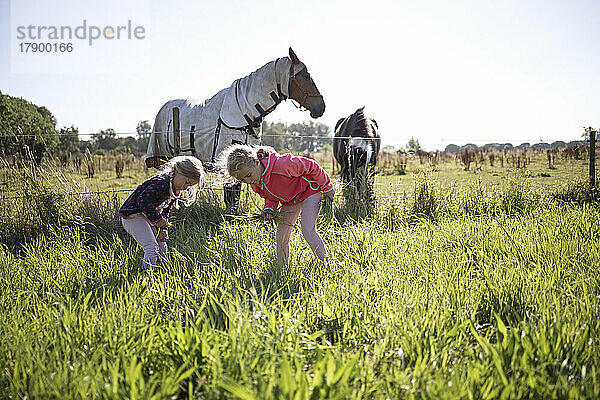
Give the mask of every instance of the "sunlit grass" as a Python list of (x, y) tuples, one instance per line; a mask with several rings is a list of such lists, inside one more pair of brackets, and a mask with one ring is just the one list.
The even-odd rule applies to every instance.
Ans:
[[(335, 398), (597, 398), (600, 394), (600, 318), (600, 212), (596, 203), (569, 204), (538, 191), (522, 173), (508, 174), (495, 185), (478, 184), (477, 179), (457, 189), (438, 179), (434, 171), (417, 173), (411, 186), (377, 194), (375, 210), (369, 219), (344, 218), (342, 204), (334, 204), (336, 219), (321, 227), (333, 272), (327, 272), (311, 253), (297, 227), (292, 237), (290, 267), (283, 269), (274, 262), (274, 227), (251, 218), (228, 218), (219, 192), (204, 192), (198, 205), (174, 214), (169, 256), (160, 271), (140, 272), (141, 251), (128, 237), (101, 224), (101, 215), (89, 216), (91, 208), (80, 208), (79, 217), (96, 225), (76, 225), (66, 216), (15, 248), (0, 248), (0, 393), (3, 398)], [(261, 202), (254, 194), (244, 192), (240, 214), (255, 213)], [(92, 236), (94, 226), (105, 233)]]

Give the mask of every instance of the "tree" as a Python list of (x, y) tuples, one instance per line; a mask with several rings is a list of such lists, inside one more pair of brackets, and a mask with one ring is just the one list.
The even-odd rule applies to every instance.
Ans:
[(46, 107), (36, 105), (23, 99), (0, 93), (0, 153), (6, 156), (15, 156), (25, 160), (31, 158), (37, 165), (45, 155), (52, 155), (57, 148), (59, 142), (55, 126), (56, 120), (50, 111)]
[(419, 150), (421, 150), (421, 145), (420, 145), (418, 140), (411, 137), (407, 144), (407, 149), (416, 152)]
[(298, 153), (307, 152), (315, 152), (322, 151), (327, 145), (331, 146), (330, 140), (331, 134), (330, 128), (326, 124), (310, 122), (297, 123), (287, 126), (281, 122), (275, 123), (263, 122), (263, 143), (271, 146), (280, 151), (290, 151)]
[(116, 134), (114, 130), (115, 129), (109, 128), (105, 130), (101, 130), (97, 133), (92, 134), (91, 137), (91, 141), (94, 142), (105, 140), (112, 138), (116, 138)]
[(288, 148), (286, 147), (285, 137), (288, 133), (286, 125), (280, 122), (276, 123), (271, 123), (264, 121), (262, 127), (263, 127), (262, 132), (263, 138), (262, 143), (265, 145), (272, 146), (275, 150), (281, 151)]
[(299, 123), (290, 125), (289, 129), (292, 136), (298, 136), (300, 139), (295, 139), (297, 152), (317, 152), (321, 150), (326, 143), (326, 139), (329, 135), (331, 131), (327, 125), (322, 123), (310, 121), (307, 123)]
[(152, 128), (148, 120), (144, 120), (139, 122), (136, 128), (137, 134), (138, 134), (138, 138), (142, 139), (148, 137), (151, 132)]
[(119, 140), (113, 128), (108, 128), (92, 135), (91, 138), (92, 147), (94, 151), (101, 150), (111, 151), (117, 148), (119, 144)]
[(78, 135), (78, 128), (72, 126), (68, 128), (66, 127), (61, 128), (59, 133), (60, 133), (59, 139), (58, 150), (62, 153), (66, 155), (80, 151), (81, 142)]

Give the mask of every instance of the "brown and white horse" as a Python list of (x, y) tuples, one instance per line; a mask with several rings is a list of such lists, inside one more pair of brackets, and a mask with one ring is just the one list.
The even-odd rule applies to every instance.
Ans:
[[(164, 104), (156, 116), (147, 152), (146, 163), (148, 167), (157, 167), (170, 158), (182, 154), (194, 155), (206, 165), (210, 166), (222, 149), (232, 144), (240, 143), (258, 145), (261, 141), (263, 119), (276, 108), (279, 103), (289, 98), (293, 99), (310, 112), (311, 118), (317, 118), (323, 115), (325, 108), (324, 100), (307, 69), (290, 47), (288, 57), (279, 58), (270, 62), (247, 76), (236, 80), (228, 87), (220, 91), (208, 100), (181, 99), (171, 100)], [(228, 205), (236, 204), (239, 197), (241, 184), (225, 187), (225, 200)], [(178, 123), (180, 135), (176, 143), (173, 126)], [(175, 107), (179, 108), (179, 121), (173, 121), (173, 111)]]

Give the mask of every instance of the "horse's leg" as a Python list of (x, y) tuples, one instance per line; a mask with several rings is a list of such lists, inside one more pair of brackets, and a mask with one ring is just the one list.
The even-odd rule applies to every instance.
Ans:
[(341, 176), (343, 181), (349, 181), (348, 164), (347, 162), (341, 164)]
[[(238, 182), (234, 184), (224, 185), (224, 198), (225, 204), (227, 208), (236, 209), (238, 206), (241, 194), (241, 182)], [(243, 144), (243, 142), (235, 139), (231, 139), (231, 145)]]
[(241, 194), (241, 182), (224, 186), (224, 198), (225, 204), (227, 208), (237, 208)]

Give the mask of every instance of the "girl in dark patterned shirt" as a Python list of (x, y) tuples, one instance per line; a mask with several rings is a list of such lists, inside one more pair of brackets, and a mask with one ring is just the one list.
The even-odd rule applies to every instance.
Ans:
[(118, 213), (121, 217), (124, 228), (144, 250), (143, 268), (151, 268), (158, 264), (159, 257), (167, 252), (166, 241), (168, 237), (168, 224), (167, 220), (172, 207), (178, 208), (179, 203), (189, 206), (196, 200), (197, 192), (205, 180), (205, 174), (202, 164), (197, 158), (190, 156), (176, 156), (164, 165), (159, 173), (139, 185), (123, 204)]

